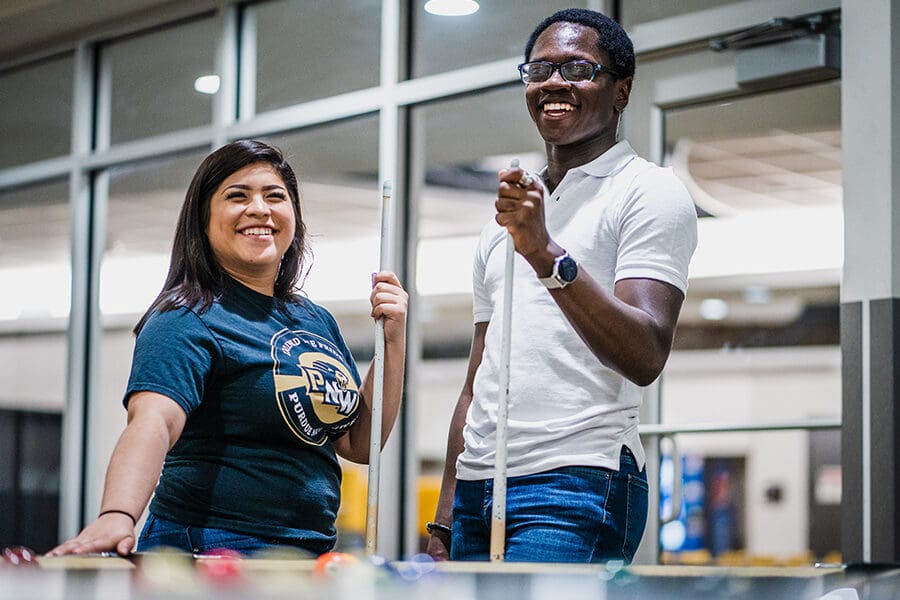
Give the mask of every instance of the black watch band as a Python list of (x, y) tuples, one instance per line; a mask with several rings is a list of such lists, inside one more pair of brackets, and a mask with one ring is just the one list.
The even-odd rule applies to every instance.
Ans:
[(426, 529), (429, 534), (433, 534), (437, 531), (447, 533), (448, 535), (451, 534), (452, 530), (450, 526), (441, 523), (435, 522), (427, 522), (426, 525)]

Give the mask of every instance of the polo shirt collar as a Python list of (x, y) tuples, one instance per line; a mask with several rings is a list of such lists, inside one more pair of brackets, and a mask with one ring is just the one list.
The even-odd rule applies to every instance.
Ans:
[[(581, 166), (572, 168), (563, 178), (564, 182), (572, 171), (578, 171), (588, 176), (601, 178), (614, 175), (620, 171), (638, 155), (626, 140), (621, 140), (595, 159)], [(538, 174), (543, 185), (546, 181), (548, 166), (544, 166)]]
[(627, 165), (637, 155), (627, 141), (623, 140), (617, 143), (595, 159), (577, 168), (589, 175), (596, 177), (605, 177), (614, 175)]

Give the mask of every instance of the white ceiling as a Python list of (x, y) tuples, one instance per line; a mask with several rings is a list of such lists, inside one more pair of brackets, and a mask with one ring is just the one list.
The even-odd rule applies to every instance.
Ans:
[(673, 153), (673, 165), (689, 188), (696, 204), (709, 213), (718, 216), (733, 215), (748, 211), (823, 205), (841, 206), (842, 196), (841, 131), (833, 129), (800, 133), (774, 130), (761, 135), (698, 142), (686, 137), (678, 140)]

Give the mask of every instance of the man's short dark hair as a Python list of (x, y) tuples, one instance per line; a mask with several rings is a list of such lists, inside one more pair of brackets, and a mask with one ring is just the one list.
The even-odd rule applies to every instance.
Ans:
[(575, 23), (593, 28), (598, 34), (599, 42), (599, 49), (605, 51), (609, 56), (612, 62), (609, 66), (617, 72), (619, 78), (626, 78), (634, 75), (635, 67), (634, 51), (632, 41), (622, 27), (614, 20), (601, 13), (586, 9), (571, 8), (558, 11), (538, 24), (530, 36), (525, 48), (525, 61), (529, 61), (532, 50), (539, 35), (554, 23), (563, 22)]

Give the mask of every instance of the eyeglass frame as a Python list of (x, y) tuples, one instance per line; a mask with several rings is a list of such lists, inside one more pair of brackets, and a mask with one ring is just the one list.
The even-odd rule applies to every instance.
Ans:
[[(563, 80), (569, 83), (583, 83), (593, 81), (598, 72), (603, 72), (608, 73), (615, 78), (621, 78), (619, 73), (599, 63), (594, 63), (587, 60), (576, 59), (560, 63), (556, 63), (549, 61), (529, 61), (519, 64), (517, 67), (522, 82), (527, 85), (530, 83), (542, 83), (549, 80), (553, 77), (554, 72), (558, 72)], [(593, 68), (590, 79), (571, 81), (563, 74), (562, 67), (574, 63), (591, 65)], [(524, 68), (531, 64), (541, 64), (548, 65), (552, 68), (547, 78), (541, 81), (533, 82), (526, 82)]]

